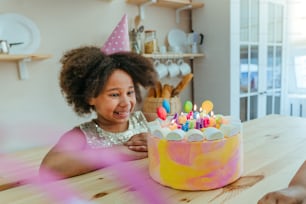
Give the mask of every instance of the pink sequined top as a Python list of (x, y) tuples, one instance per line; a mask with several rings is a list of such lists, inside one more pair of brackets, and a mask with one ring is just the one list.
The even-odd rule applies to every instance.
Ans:
[(133, 113), (132, 113), (129, 119), (129, 126), (127, 130), (123, 132), (115, 133), (106, 131), (99, 127), (97, 123), (93, 120), (82, 124), (79, 127), (85, 136), (89, 147), (94, 148), (100, 148), (109, 147), (127, 142), (130, 138), (136, 134), (142, 133), (144, 132), (148, 132), (148, 128), (146, 119), (141, 111), (137, 111)]

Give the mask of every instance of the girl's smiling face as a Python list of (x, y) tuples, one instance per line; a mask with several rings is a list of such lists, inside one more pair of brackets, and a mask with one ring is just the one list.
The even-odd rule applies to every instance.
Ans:
[(89, 104), (95, 107), (95, 111), (97, 112), (99, 125), (103, 128), (107, 130), (109, 126), (113, 126), (112, 130), (116, 126), (115, 130), (119, 131), (127, 128), (127, 122), (129, 118), (130, 114), (135, 109), (136, 99), (133, 81), (131, 77), (125, 72), (117, 68), (110, 76), (103, 89), (98, 96), (89, 100)]

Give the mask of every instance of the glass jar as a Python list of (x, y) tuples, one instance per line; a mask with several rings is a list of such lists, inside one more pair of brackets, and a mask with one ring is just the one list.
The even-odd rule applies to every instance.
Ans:
[(138, 53), (136, 54), (141, 54), (142, 52), (142, 39), (141, 34), (140, 32), (136, 32), (130, 31), (129, 35), (130, 39), (130, 45), (131, 51)]
[(157, 42), (156, 31), (152, 30), (149, 30), (145, 31), (144, 48), (144, 53), (149, 54), (150, 54), (154, 53), (158, 51), (157, 48)]

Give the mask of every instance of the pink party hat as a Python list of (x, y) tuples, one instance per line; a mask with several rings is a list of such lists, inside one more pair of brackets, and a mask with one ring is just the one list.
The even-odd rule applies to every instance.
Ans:
[(125, 14), (122, 18), (121, 20), (115, 28), (112, 33), (109, 37), (106, 42), (101, 49), (101, 51), (107, 54), (111, 54), (122, 51), (130, 51), (129, 38), (128, 28), (128, 24), (127, 15)]

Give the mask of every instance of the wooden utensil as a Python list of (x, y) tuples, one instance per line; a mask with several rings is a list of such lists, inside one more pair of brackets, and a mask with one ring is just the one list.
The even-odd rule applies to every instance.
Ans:
[(134, 21), (135, 27), (136, 32), (137, 31), (141, 21), (141, 19), (139, 15), (138, 15), (136, 16), (135, 17)]

